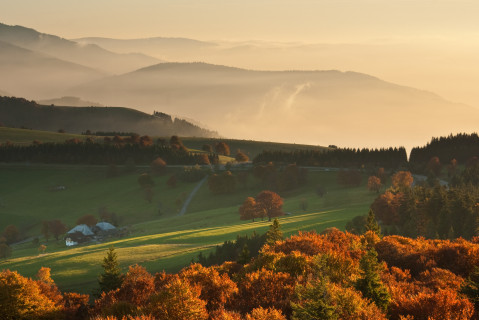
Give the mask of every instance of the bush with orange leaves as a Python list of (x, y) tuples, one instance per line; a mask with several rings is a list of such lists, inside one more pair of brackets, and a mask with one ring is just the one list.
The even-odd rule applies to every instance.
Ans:
[(43, 293), (37, 282), (28, 278), (23, 277), (15, 271), (5, 270), (0, 272), (0, 310), (2, 319), (10, 320), (19, 319), (61, 319), (61, 308), (56, 303)]
[(201, 299), (207, 302), (207, 308), (209, 311), (223, 308), (226, 304), (230, 302), (234, 294), (238, 292), (237, 284), (231, 280), (227, 274), (220, 275), (219, 272), (212, 267), (205, 268), (200, 264), (194, 264), (182, 270), (179, 274), (180, 278), (187, 280), (192, 286), (198, 286), (201, 290), (200, 300)]
[(260, 270), (245, 274), (238, 282), (239, 291), (236, 300), (234, 304), (238, 310), (244, 313), (249, 312), (255, 308), (261, 307), (266, 308), (274, 308), (280, 310), (285, 314), (290, 314), (290, 300), (294, 291), (295, 281), (288, 273), (280, 272), (274, 272), (270, 270), (260, 269)]
[(130, 267), (120, 288), (109, 292), (103, 292), (99, 299), (95, 300), (95, 308), (96, 312), (105, 316), (112, 315), (116, 316), (119, 315), (133, 315), (142, 307), (147, 305), (151, 296), (155, 291), (154, 277), (143, 267), (136, 265)]
[(188, 281), (176, 276), (170, 279), (164, 286), (162, 290), (152, 296), (147, 307), (144, 309), (147, 313), (152, 315), (155, 319), (182, 320), (186, 319), (197, 320), (204, 320), (208, 319), (208, 313), (206, 309), (206, 302), (200, 299), (201, 288), (197, 286), (191, 286)]

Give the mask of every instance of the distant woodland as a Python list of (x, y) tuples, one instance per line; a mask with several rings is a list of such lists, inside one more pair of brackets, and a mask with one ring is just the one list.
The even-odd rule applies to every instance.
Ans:
[(98, 131), (129, 132), (135, 132), (142, 135), (169, 136), (173, 135), (205, 137), (219, 137), (216, 132), (204, 129), (189, 122), (178, 118), (174, 119), (169, 115), (160, 112), (156, 112), (150, 115), (133, 109), (117, 107), (68, 107), (39, 105), (35, 102), (21, 98), (7, 97), (0, 97), (0, 121), (4, 126), (11, 127), (25, 128), (49, 131), (56, 131), (61, 130), (71, 133), (81, 133), (88, 130), (94, 132)]

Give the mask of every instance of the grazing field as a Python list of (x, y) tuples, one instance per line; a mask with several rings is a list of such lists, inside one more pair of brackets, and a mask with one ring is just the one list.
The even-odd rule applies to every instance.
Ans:
[[(167, 176), (153, 177), (155, 184), (152, 189), (153, 195), (151, 203), (146, 200), (144, 191), (140, 187), (137, 180), (140, 174), (149, 170), (149, 166), (137, 168), (134, 173), (121, 173), (125, 168), (121, 166), (117, 167), (120, 173), (118, 177), (107, 178), (107, 166), (50, 166), (0, 165), (0, 226), (2, 230), (7, 224), (14, 224), (20, 229), (25, 231), (29, 237), (39, 233), (41, 222), (45, 220), (61, 219), (68, 226), (73, 227), (77, 219), (87, 214), (98, 216), (99, 208), (105, 208), (109, 211), (117, 214), (122, 225), (128, 225), (144, 221), (153, 220), (159, 218), (159, 208), (163, 215), (169, 215), (176, 214), (177, 210), (176, 200), (185, 198), (194, 187), (196, 183), (178, 183), (177, 188), (171, 188), (166, 185)], [(58, 186), (64, 186), (66, 190), (56, 190)]]
[(87, 136), (83, 135), (64, 133), (59, 133), (55, 132), (25, 129), (14, 128), (0, 127), (0, 143), (4, 143), (9, 142), (14, 144), (23, 145), (27, 145), (32, 144), (35, 139), (43, 143), (51, 142), (56, 143), (62, 143), (66, 140), (75, 138), (78, 139), (83, 140), (87, 138)]
[[(122, 225), (131, 224), (131, 234), (127, 237), (113, 240), (109, 242), (71, 248), (66, 248), (63, 241), (46, 241), (40, 237), (40, 242), (47, 245), (46, 253), (39, 255), (36, 246), (31, 241), (13, 246), (12, 256), (0, 263), (0, 269), (18, 270), (22, 275), (33, 276), (41, 266), (51, 267), (53, 278), (62, 290), (74, 290), (90, 293), (97, 287), (96, 278), (101, 271), (101, 261), (108, 247), (112, 245), (117, 249), (122, 268), (126, 271), (127, 266), (137, 263), (146, 267), (151, 272), (165, 271), (174, 272), (189, 264), (202, 251), (209, 250), (222, 242), (235, 239), (238, 234), (265, 233), (269, 226), (269, 221), (239, 221), (238, 208), (246, 196), (254, 196), (263, 188), (251, 176), (245, 189), (239, 189), (234, 195), (212, 195), (205, 183), (194, 197), (185, 215), (180, 217), (175, 216), (176, 211), (157, 216), (157, 200), (171, 203), (179, 193), (189, 193), (196, 183), (180, 183), (176, 189), (168, 189), (164, 183), (165, 177), (155, 177), (155, 199), (151, 204), (142, 198), (136, 179), (138, 174), (127, 174), (114, 178), (105, 178), (105, 168), (79, 167), (75, 169), (69, 168), (47, 168), (37, 167), (27, 169), (0, 168), (1, 179), (0, 188), (3, 204), (1, 208), (2, 219), (1, 228), (7, 223), (58, 218), (72, 224), (81, 214), (95, 213), (99, 205), (107, 205), (109, 210), (116, 212), (124, 219)], [(279, 219), (286, 236), (301, 230), (313, 230), (320, 231), (330, 227), (344, 228), (345, 223), (356, 215), (366, 214), (369, 206), (376, 195), (366, 190), (364, 177), (362, 187), (344, 188), (337, 185), (335, 172), (311, 172), (307, 183), (295, 191), (282, 194), (285, 200), (284, 209), (288, 214)], [(49, 185), (61, 182), (69, 186), (66, 191), (51, 192), (47, 190)], [(319, 184), (328, 191), (322, 198), (315, 195), (315, 187)], [(307, 203), (306, 211), (300, 208), (302, 201)], [(30, 234), (38, 233), (39, 229), (33, 228)]]

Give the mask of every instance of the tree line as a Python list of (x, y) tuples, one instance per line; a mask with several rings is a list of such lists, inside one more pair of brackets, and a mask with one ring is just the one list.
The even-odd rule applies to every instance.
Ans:
[[(182, 149), (179, 149), (164, 145), (146, 145), (126, 143), (122, 144), (112, 143), (102, 143), (73, 141), (69, 141), (65, 143), (45, 143), (29, 145), (22, 145), (4, 144), (0, 146), (0, 162), (21, 162), (75, 164), (95, 165), (122, 164), (133, 161), (136, 164), (149, 164), (155, 158), (160, 157), (165, 160), (168, 164), (175, 165), (187, 165), (204, 164), (205, 161), (205, 155), (192, 154)], [(206, 155), (206, 159), (211, 163), (218, 163), (218, 156), (213, 154)]]
[(445, 164), (450, 163), (453, 159), (459, 164), (466, 164), (473, 159), (479, 157), (479, 137), (477, 133), (467, 134), (461, 133), (454, 135), (450, 135), (446, 137), (432, 138), (430, 142), (425, 146), (421, 147), (416, 147), (411, 150), (410, 159), (410, 163), (419, 169), (425, 167), (432, 157), (437, 157)]
[(407, 154), (404, 147), (394, 148), (375, 149), (361, 149), (335, 148), (323, 151), (317, 150), (272, 151), (266, 150), (256, 156), (253, 160), (254, 164), (273, 162), (278, 163), (295, 163), (302, 166), (342, 167), (352, 167), (359, 168), (363, 166), (368, 167), (382, 167), (390, 169), (395, 169), (407, 164)]

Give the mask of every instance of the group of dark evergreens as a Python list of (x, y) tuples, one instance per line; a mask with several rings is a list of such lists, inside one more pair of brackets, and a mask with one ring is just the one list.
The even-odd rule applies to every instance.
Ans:
[[(169, 164), (184, 165), (205, 164), (205, 154), (196, 154), (166, 145), (150, 144), (152, 145), (143, 145), (135, 143), (121, 143), (123, 144), (111, 143), (83, 142), (75, 140), (64, 143), (46, 143), (27, 145), (4, 144), (0, 146), (0, 162), (21, 162), (44, 163), (71, 164), (104, 165), (112, 164), (122, 165), (132, 160), (137, 165), (150, 164), (153, 159), (160, 157)], [(218, 163), (218, 156), (214, 154), (207, 155), (208, 163)]]
[(407, 154), (405, 148), (401, 147), (399, 148), (375, 149), (366, 149), (332, 148), (328, 150), (306, 150), (284, 151), (265, 151), (255, 157), (252, 162), (256, 164), (272, 162), (277, 163), (295, 163), (302, 166), (340, 167), (351, 167), (358, 168), (363, 166), (368, 167), (381, 167), (394, 169), (407, 164)]

